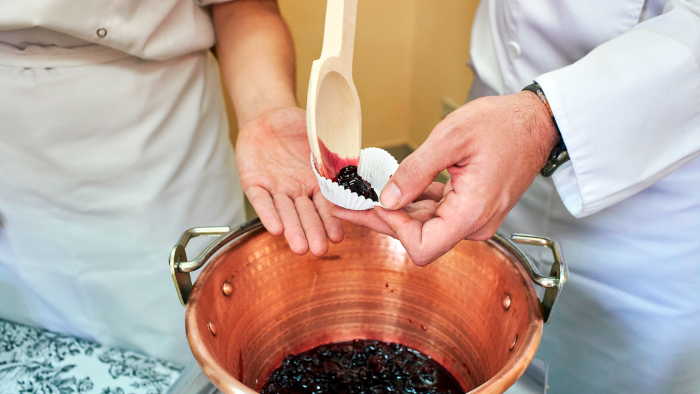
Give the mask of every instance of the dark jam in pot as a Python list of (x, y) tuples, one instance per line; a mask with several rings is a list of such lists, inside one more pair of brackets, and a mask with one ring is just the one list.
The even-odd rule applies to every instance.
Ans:
[(391, 394), (456, 394), (464, 392), (455, 379), (442, 367), (431, 359), (412, 349), (400, 344), (365, 340), (356, 340), (351, 342), (346, 342), (323, 345), (297, 355), (288, 355), (280, 367), (273, 371), (268, 381), (261, 390), (261, 394)]
[(360, 177), (357, 171), (357, 167), (353, 165), (348, 165), (340, 170), (337, 175), (333, 180), (344, 188), (350, 190), (350, 191), (373, 201), (378, 202), (378, 197), (371, 184)]

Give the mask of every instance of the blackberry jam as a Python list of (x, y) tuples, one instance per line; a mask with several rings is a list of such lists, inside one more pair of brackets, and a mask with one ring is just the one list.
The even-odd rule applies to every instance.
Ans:
[(458, 383), (445, 369), (428, 357), (412, 349), (400, 344), (365, 340), (357, 340), (350, 342), (335, 343), (320, 346), (303, 353), (287, 356), (280, 367), (273, 371), (262, 389), (261, 394), (431, 394), (456, 394), (464, 392)]
[(369, 182), (365, 181), (357, 172), (357, 166), (349, 165), (340, 170), (337, 175), (333, 180), (344, 188), (350, 190), (350, 191), (378, 203), (378, 197), (376, 193)]

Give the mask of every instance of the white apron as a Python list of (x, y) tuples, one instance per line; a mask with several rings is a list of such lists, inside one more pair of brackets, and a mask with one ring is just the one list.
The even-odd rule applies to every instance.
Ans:
[[(570, 274), (551, 324), (545, 326), (537, 356), (549, 363), (549, 383), (552, 393), (650, 393), (700, 393), (700, 193), (700, 160), (696, 159), (646, 190), (598, 213), (579, 219), (573, 217), (565, 208), (551, 180), (538, 177), (505, 220), (499, 231), (508, 235), (517, 232), (548, 236), (560, 242), (570, 270)], [(535, 255), (541, 272), (548, 273), (553, 258), (547, 250), (527, 250)]]
[(217, 62), (209, 51), (201, 51), (164, 61), (148, 61), (105, 47), (94, 45), (56, 53), (49, 48), (34, 47), (23, 51), (4, 45), (0, 49), (0, 318), (92, 339), (104, 344), (130, 349), (169, 360), (185, 361), (189, 353), (184, 331), (184, 308), (179, 304), (167, 263), (169, 253), (182, 231), (195, 226), (234, 225), (244, 221), (243, 197), (239, 184), (223, 103)]

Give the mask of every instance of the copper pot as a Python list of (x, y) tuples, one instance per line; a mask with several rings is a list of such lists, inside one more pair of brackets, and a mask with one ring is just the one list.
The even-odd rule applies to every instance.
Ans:
[[(530, 260), (509, 240), (499, 235), (486, 242), (464, 241), (438, 260), (426, 267), (414, 266), (399, 241), (357, 226), (345, 224), (345, 241), (330, 246), (328, 254), (320, 259), (311, 255), (297, 256), (291, 252), (284, 238), (271, 236), (256, 219), (234, 230), (225, 227), (188, 230), (170, 255), (171, 270), (181, 302), (187, 306), (186, 321), (187, 336), (192, 352), (205, 374), (223, 393), (250, 394), (258, 392), (270, 373), (279, 366), (285, 355), (304, 351), (324, 343), (344, 341), (360, 338), (402, 343), (432, 357), (454, 375), (465, 390), (474, 393), (503, 393), (520, 377), (532, 359), (538, 347), (544, 323), (549, 320), (567, 274), (566, 267), (556, 242), (541, 237), (514, 235), (514, 242), (536, 244), (552, 248), (555, 260), (549, 277), (541, 276)], [(221, 235), (193, 261), (187, 261), (184, 247), (191, 238), (200, 235)], [(192, 288), (188, 273), (202, 266), (207, 260), (211, 260)], [(532, 281), (547, 288), (541, 304)]]

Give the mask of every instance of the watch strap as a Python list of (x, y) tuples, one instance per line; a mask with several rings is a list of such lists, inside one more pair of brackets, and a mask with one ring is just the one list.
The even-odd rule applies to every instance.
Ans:
[(545, 165), (539, 173), (544, 177), (551, 177), (558, 167), (570, 160), (566, 146), (562, 137), (550, 106), (546, 97), (540, 85), (536, 82), (525, 87), (522, 91), (530, 91), (536, 94), (540, 98), (547, 108), (553, 121), (559, 135), (559, 143), (552, 150)]

